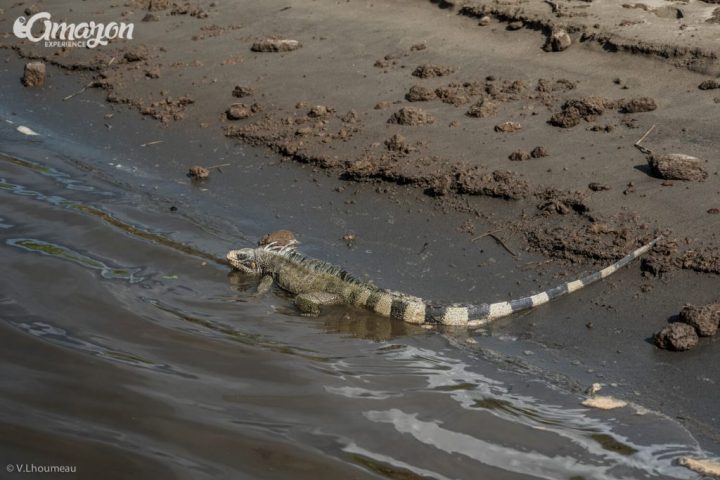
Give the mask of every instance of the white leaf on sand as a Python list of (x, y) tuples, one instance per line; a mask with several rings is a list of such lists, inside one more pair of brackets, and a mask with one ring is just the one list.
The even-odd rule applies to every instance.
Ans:
[(720, 477), (720, 465), (717, 461), (706, 459), (700, 459), (688, 457), (682, 457), (678, 459), (678, 464), (703, 475), (718, 477)]
[(17, 127), (17, 131), (25, 135), (31, 136), (35, 136), (39, 135), (39, 134), (28, 127), (21, 125)]
[(582, 402), (582, 405), (593, 408), (608, 410), (625, 407), (627, 404), (627, 402), (608, 396), (596, 396), (589, 398)]

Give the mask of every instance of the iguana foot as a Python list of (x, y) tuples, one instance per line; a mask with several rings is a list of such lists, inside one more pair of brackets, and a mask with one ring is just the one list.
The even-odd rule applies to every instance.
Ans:
[(262, 295), (266, 293), (271, 290), (274, 281), (272, 275), (264, 275), (261, 280), (257, 287), (257, 295)]
[(323, 305), (335, 305), (341, 303), (341, 299), (339, 295), (322, 292), (316, 292), (312, 293), (305, 293), (297, 295), (295, 299), (295, 304), (302, 314), (308, 316), (316, 316), (320, 314), (320, 307)]

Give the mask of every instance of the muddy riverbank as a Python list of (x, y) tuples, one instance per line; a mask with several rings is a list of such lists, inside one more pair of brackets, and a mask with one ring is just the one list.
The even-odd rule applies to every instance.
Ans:
[[(717, 215), (710, 213), (719, 203), (713, 124), (716, 108), (713, 91), (697, 89), (711, 71), (660, 58), (611, 54), (578, 42), (562, 52), (545, 52), (543, 30), (506, 30), (509, 19), (491, 11), (491, 25), (477, 26), (478, 18), (423, 2), (392, 3), (267, 2), (200, 6), (208, 17), (171, 8), (152, 11), (157, 21), (141, 21), (149, 13), (143, 1), (112, 8), (98, 3), (74, 7), (73, 16), (93, 15), (99, 20), (120, 17), (137, 22), (135, 41), (102, 49), (47, 53), (4, 38), (3, 60), (3, 120), (3, 153), (60, 169), (91, 182), (108, 181), (116, 195), (80, 199), (109, 209), (128, 221), (192, 246), (209, 257), (183, 257), (184, 271), (171, 271), (176, 259), (149, 261), (155, 251), (136, 257), (118, 253), (94, 254), (100, 245), (114, 245), (113, 235), (93, 237), (94, 222), (73, 233), (74, 217), (42, 223), (54, 214), (35, 212), (40, 234), (8, 235), (9, 262), (20, 265), (44, 244), (16, 241), (27, 238), (62, 246), (82, 264), (102, 262), (92, 275), (144, 265), (153, 281), (178, 295), (169, 307), (158, 293), (151, 306), (226, 335), (238, 302), (258, 316), (249, 331), (283, 339), (294, 349), (323, 342), (324, 335), (415, 343), (436, 352), (442, 337), (361, 314), (333, 311), (316, 321), (297, 318), (288, 300), (280, 296), (258, 299), (244, 293), (217, 311), (199, 299), (227, 286), (224, 270), (210, 261), (232, 247), (251, 245), (270, 229), (289, 228), (297, 233), (307, 254), (343, 265), (385, 287), (446, 301), (498, 301), (546, 288), (608, 262), (661, 232), (669, 239), (642, 267), (638, 263), (599, 285), (474, 335), (480, 347), (464, 344), (460, 352), (487, 361), (519, 366), (521, 378), (537, 375), (577, 396), (590, 382), (605, 382), (612, 393), (675, 418), (711, 451), (717, 451), (720, 418), (711, 394), (718, 380), (716, 341), (705, 338), (693, 352), (677, 354), (657, 350), (649, 340), (687, 303), (702, 304), (717, 300)], [(646, 156), (633, 144), (653, 125), (657, 126), (642, 144), (657, 153), (682, 152), (704, 159), (708, 178), (701, 182), (666, 181), (650, 174)], [(30, 274), (20, 287), (3, 287), (14, 318), (36, 315), (53, 326), (51, 308), (75, 290), (47, 297), (47, 309), (30, 309), (30, 292), (39, 289), (39, 277)], [(126, 358), (119, 339), (103, 329), (98, 335), (113, 339), (101, 348), (88, 338), (64, 340), (42, 326), (25, 330), (32, 338), (61, 339), (59, 348)], [(27, 57), (40, 55), (50, 64), (44, 88), (24, 88), (19, 80)], [(280, 32), (303, 43), (297, 51), (251, 52), (254, 41)], [(72, 312), (90, 322), (99, 292), (80, 295), (60, 328), (68, 332)], [(170, 361), (183, 347), (165, 346), (167, 352), (148, 362), (150, 370), (173, 366), (193, 372), (188, 359)], [(190, 166), (229, 164), (198, 184), (184, 176)], [(678, 22), (640, 9), (626, 9), (629, 14), (663, 22)], [(627, 107), (629, 99), (652, 98), (655, 109)], [(14, 204), (1, 223), (18, 224), (12, 213), (27, 208)], [(25, 123), (41, 136), (22, 136), (14, 127)], [(32, 190), (29, 183), (16, 170), (3, 174)], [(484, 233), (494, 232), (510, 247), (508, 252)], [(189, 287), (201, 304), (180, 301)], [(7, 8), (3, 26), (25, 7)], [(374, 417), (380, 423), (403, 423), (395, 416)], [(154, 314), (135, 309), (133, 316), (152, 318)], [(338, 350), (356, 345), (346, 338)], [(133, 248), (118, 242), (117, 251)], [(206, 321), (223, 318), (219, 327)]]

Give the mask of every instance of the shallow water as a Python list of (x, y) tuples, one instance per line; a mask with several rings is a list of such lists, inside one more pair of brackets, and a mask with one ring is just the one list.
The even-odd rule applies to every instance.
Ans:
[[(606, 413), (583, 408), (576, 390), (517, 359), (498, 354), (493, 345), (514, 340), (476, 334), (471, 345), (465, 333), (427, 331), (346, 308), (327, 309), (320, 318), (301, 318), (283, 292), (255, 295), (255, 279), (231, 272), (220, 260), (227, 248), (250, 245), (260, 232), (270, 230), (267, 216), (285, 216), (278, 205), (306, 197), (306, 186), (287, 187), (284, 199), (258, 200), (279, 190), (256, 185), (250, 195), (217, 180), (211, 187), (171, 181), (139, 162), (81, 149), (40, 125), (28, 125), (41, 134), (31, 138), (17, 131), (22, 119), (14, 118), (0, 126), (3, 150), (12, 154), (0, 156), (0, 361), (2, 372), (0, 458), (7, 464), (74, 465), (80, 478), (127, 478), (136, 474), (146, 478), (477, 478), (514, 479), (695, 478), (689, 471), (672, 465), (676, 456), (704, 454), (690, 434), (676, 422), (634, 406)], [(404, 288), (408, 283), (449, 296), (463, 279), (448, 279), (445, 289), (419, 272), (441, 268), (441, 260), (418, 256), (411, 229), (404, 239), (402, 210), (381, 204), (390, 240), (354, 249), (325, 248), (321, 224), (326, 220), (342, 230), (342, 211), (323, 212), (323, 193), (316, 193), (290, 223), (305, 222), (310, 233), (303, 248), (319, 257), (325, 250), (334, 262), (344, 255), (351, 266), (365, 265), (389, 286)], [(405, 252), (409, 260), (387, 271), (383, 252)], [(251, 165), (245, 170), (271, 185), (274, 167), (262, 174)]]

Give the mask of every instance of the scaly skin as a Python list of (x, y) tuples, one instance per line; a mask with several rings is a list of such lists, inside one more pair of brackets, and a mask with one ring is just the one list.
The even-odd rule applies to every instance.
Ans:
[(537, 294), (506, 302), (493, 303), (440, 305), (398, 292), (381, 289), (371, 284), (359, 280), (340, 268), (331, 264), (306, 257), (294, 250), (294, 246), (280, 247), (272, 245), (230, 251), (227, 255), (228, 263), (242, 272), (264, 276), (261, 284), (266, 291), (271, 285), (270, 279), (282, 289), (296, 296), (295, 304), (305, 314), (317, 315), (322, 305), (342, 304), (369, 309), (383, 316), (397, 319), (414, 324), (438, 324), (477, 327), (499, 318), (546, 303), (555, 298), (575, 291), (610, 275), (651, 249), (658, 239), (639, 248), (617, 262), (597, 272)]

